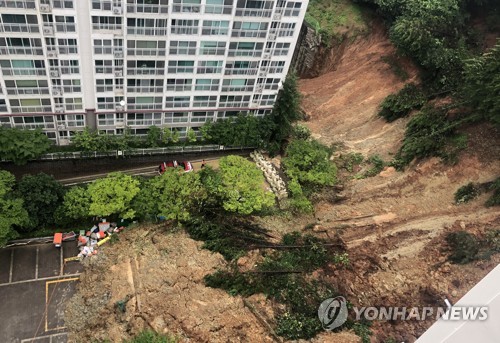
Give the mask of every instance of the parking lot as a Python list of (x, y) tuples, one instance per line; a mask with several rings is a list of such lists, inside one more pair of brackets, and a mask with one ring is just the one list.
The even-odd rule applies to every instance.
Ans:
[(70, 262), (64, 265), (64, 258), (75, 256), (79, 252), (75, 242), (65, 242), (61, 248), (55, 248), (53, 244), (43, 244), (5, 248), (0, 250), (0, 342), (17, 343), (61, 343), (67, 341), (63, 319), (65, 302), (74, 294), (76, 283), (83, 268), (79, 262)]

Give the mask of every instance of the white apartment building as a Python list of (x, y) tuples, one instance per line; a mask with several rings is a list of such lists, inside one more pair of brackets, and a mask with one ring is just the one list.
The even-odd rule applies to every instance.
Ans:
[(0, 125), (27, 129), (42, 128), (49, 138), (60, 144), (67, 144), (76, 131), (89, 127), (108, 134), (121, 134), (127, 126), (133, 134), (145, 135), (151, 125), (169, 127), (183, 135), (189, 127), (196, 131), (208, 120), (217, 121), (246, 111), (260, 117), (269, 113), (289, 68), (309, 0), (18, 0), (0, 0)]

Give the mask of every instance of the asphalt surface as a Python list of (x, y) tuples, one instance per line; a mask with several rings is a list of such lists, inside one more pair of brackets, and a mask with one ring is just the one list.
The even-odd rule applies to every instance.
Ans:
[(53, 244), (41, 244), (6, 248), (0, 249), (0, 343), (63, 343), (68, 341), (64, 325), (64, 304), (75, 292), (76, 283), (83, 267), (79, 262), (70, 262), (64, 265), (64, 258), (74, 256), (78, 253), (76, 242), (64, 242), (62, 248), (55, 248)]

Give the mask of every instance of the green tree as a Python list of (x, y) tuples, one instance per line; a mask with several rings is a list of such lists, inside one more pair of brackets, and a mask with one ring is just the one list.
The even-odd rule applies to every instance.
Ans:
[(193, 143), (197, 141), (197, 138), (196, 133), (193, 129), (189, 128), (188, 128), (186, 136), (186, 138), (189, 143)]
[(35, 175), (25, 175), (20, 181), (17, 186), (17, 192), (24, 201), (24, 205), (29, 215), (29, 222), (26, 228), (30, 230), (47, 227), (54, 224), (54, 214), (56, 210), (62, 203), (65, 191), (61, 183), (60, 183), (51, 176), (43, 173)]
[(325, 186), (331, 186), (335, 183), (336, 177), (336, 167), (329, 159), (331, 155), (331, 151), (326, 147), (314, 140), (294, 140), (287, 146), (286, 155), (282, 162), (286, 173), (290, 178), (298, 180), (302, 184), (309, 184)]
[(263, 210), (274, 205), (274, 195), (264, 189), (264, 177), (261, 171), (257, 168), (255, 164), (239, 156), (227, 156), (220, 159), (219, 166), (220, 166), (222, 181), (218, 191), (223, 201), (223, 207), (226, 211), (249, 215), (254, 212)]
[(198, 173), (185, 173), (179, 168), (169, 168), (161, 176), (155, 177), (146, 181), (134, 202), (134, 207), (138, 215), (143, 218), (150, 219), (154, 219), (160, 216), (164, 217), (168, 220), (184, 221), (189, 219), (193, 212), (198, 211), (198, 205), (205, 199), (205, 194)]
[(64, 198), (62, 204), (57, 211), (58, 215), (56, 216), (59, 218), (68, 218), (74, 220), (83, 219), (90, 216), (90, 205), (91, 199), (88, 191), (86, 187), (78, 186), (73, 186), (64, 194)]
[(0, 159), (11, 161), (18, 165), (25, 165), (29, 160), (36, 159), (49, 150), (51, 144), (48, 138), (40, 129), (34, 130), (23, 130), (15, 128), (7, 128), (0, 126)]
[(148, 132), (147, 136), (146, 141), (148, 147), (158, 147), (159, 143), (160, 141), (161, 143), (162, 133), (162, 129), (156, 126), (150, 126)]
[(500, 126), (500, 38), (494, 47), (480, 56), (466, 61), (465, 74), (465, 80), (464, 85), (461, 91), (461, 97), (474, 112)]
[(28, 222), (28, 213), (23, 207), (23, 200), (14, 196), (13, 187), (15, 183), (15, 179), (13, 175), (6, 171), (0, 170), (0, 247), (5, 245), (9, 239), (13, 239), (18, 235), (14, 228), (16, 226), (25, 226)]
[(98, 134), (95, 130), (91, 130), (87, 127), (82, 131), (77, 131), (72, 139), (72, 144), (76, 146), (80, 150), (89, 152), (94, 151), (101, 149), (101, 143), (99, 140)]
[(300, 107), (300, 102), (301, 96), (297, 86), (297, 77), (295, 72), (290, 72), (284, 82), (282, 90), (279, 93), (272, 112), (270, 116), (275, 125), (270, 141), (278, 143), (281, 147), (284, 142), (293, 133), (293, 123), (302, 118), (302, 113)]
[(170, 138), (171, 142), (174, 143), (174, 144), (179, 142), (180, 140), (180, 134), (178, 130), (174, 129), (175, 130), (172, 130)]
[(172, 132), (170, 127), (165, 127), (163, 128), (162, 137), (162, 143), (164, 144), (168, 144), (172, 139)]
[(129, 219), (135, 217), (135, 212), (131, 205), (133, 199), (140, 192), (139, 181), (131, 176), (117, 172), (108, 174), (106, 178), (99, 179), (92, 183), (88, 187), (88, 191), (91, 201), (89, 208), (89, 214), (92, 216), (104, 216), (117, 215), (122, 218)]

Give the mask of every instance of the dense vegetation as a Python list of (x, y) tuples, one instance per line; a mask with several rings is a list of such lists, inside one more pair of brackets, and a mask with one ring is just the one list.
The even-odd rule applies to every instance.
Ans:
[(23, 130), (15, 128), (7, 128), (0, 126), (0, 160), (8, 160), (20, 165), (26, 164), (29, 160), (37, 158), (48, 151), (50, 147), (50, 141), (47, 137), (40, 129), (34, 130)]

